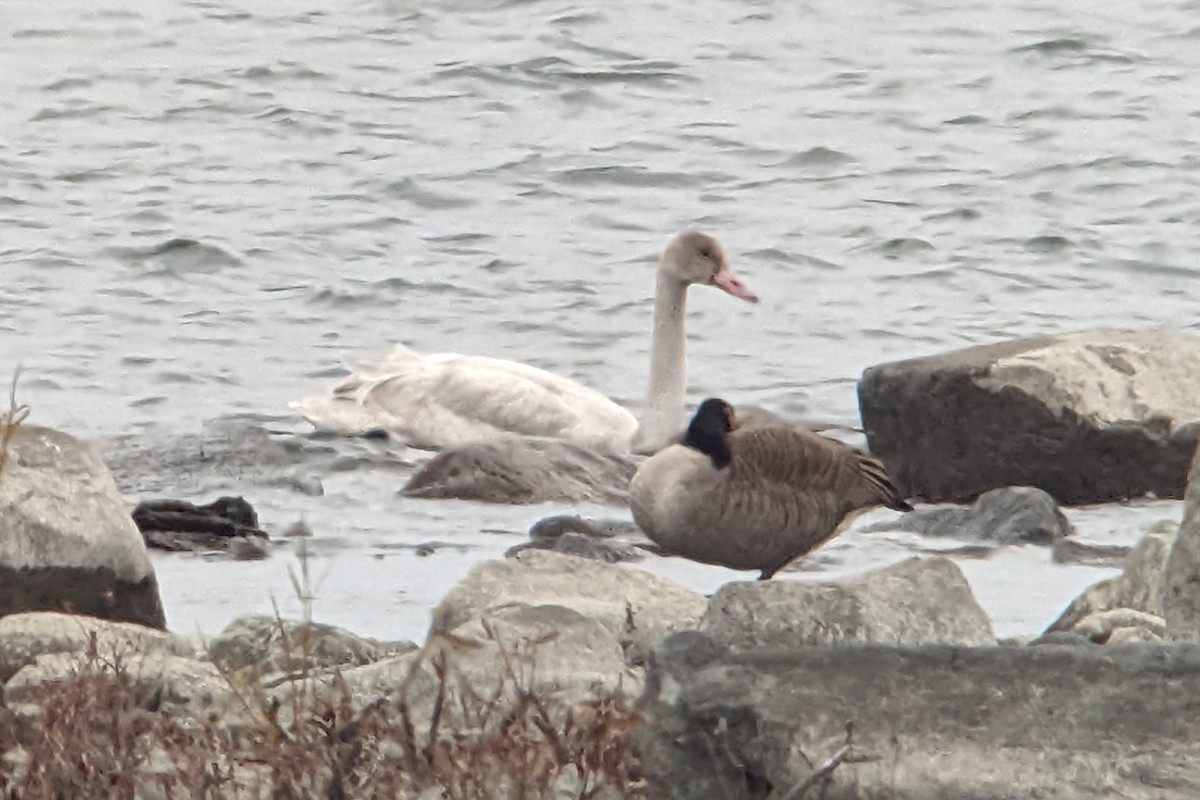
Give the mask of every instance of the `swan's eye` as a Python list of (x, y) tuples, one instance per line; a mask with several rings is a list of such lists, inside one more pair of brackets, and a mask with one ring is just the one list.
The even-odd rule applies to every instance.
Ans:
[(705, 247), (700, 250), (700, 255), (705, 258), (712, 258), (712, 252), (709, 248)]

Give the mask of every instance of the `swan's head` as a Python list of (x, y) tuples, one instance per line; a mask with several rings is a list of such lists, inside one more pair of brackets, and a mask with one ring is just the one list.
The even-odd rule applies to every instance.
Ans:
[(710, 398), (701, 403), (691, 421), (683, 440), (683, 444), (708, 456), (716, 469), (722, 469), (731, 462), (731, 454), (727, 438), (729, 433), (737, 427), (737, 420), (732, 407), (726, 402), (717, 398)]
[(758, 298), (731, 271), (726, 257), (719, 243), (711, 236), (695, 231), (685, 231), (676, 237), (668, 247), (664, 255), (662, 269), (671, 274), (685, 284), (712, 285), (733, 296), (751, 302), (757, 302)]

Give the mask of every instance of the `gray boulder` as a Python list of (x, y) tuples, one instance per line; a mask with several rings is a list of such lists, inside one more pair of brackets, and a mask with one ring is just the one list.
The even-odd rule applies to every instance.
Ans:
[(969, 507), (948, 507), (922, 508), (909, 512), (894, 520), (872, 526), (869, 530), (906, 530), (930, 536), (948, 536), (997, 542), (1003, 544), (1025, 543), (1050, 544), (1073, 534), (1073, 527), (1052, 497), (1042, 490), (1031, 487), (1006, 487), (985, 492)]
[[(1044, 636), (1061, 632), (1074, 632), (1098, 643), (1127, 641), (1130, 637), (1140, 640), (1153, 640), (1164, 636), (1165, 569), (1174, 536), (1173, 525), (1158, 525), (1151, 529), (1125, 559), (1122, 574), (1115, 578), (1098, 582), (1078, 596), (1045, 631)], [(1121, 632), (1121, 628), (1137, 628), (1143, 633)]]
[(278, 708), (282, 724), (289, 725), (295, 709), (312, 706), (312, 698), (322, 698), (338, 708), (344, 700), (353, 714), (374, 705), (395, 728), (414, 731), (419, 742), (437, 736), (437, 718), (444, 729), (477, 732), (481, 726), (495, 728), (533, 697), (558, 725), (571, 710), (591, 698), (618, 694), (633, 701), (643, 689), (642, 669), (629, 666), (619, 642), (605, 624), (564, 606), (512, 604), (489, 610), (450, 633), (434, 632), (423, 647), (357, 667), (322, 669), (306, 675), (263, 683), (261, 690), (269, 707)]
[(77, 653), (53, 653), (39, 656), (34, 663), (22, 668), (3, 685), (6, 702), (36, 704), (57, 684), (95, 673), (114, 675), (116, 663), (140, 704), (181, 717), (200, 717), (218, 705), (228, 709), (235, 709), (238, 704), (235, 691), (219, 670), (210, 662), (193, 657), (175, 655), (161, 651), (146, 653), (127, 653), (114, 662), (103, 657), (94, 659)]
[(642, 738), (646, 776), (663, 800), (709, 800), (713, 798), (787, 798), (945, 800), (1013, 800), (1037, 797), (1078, 800), (1106, 797), (1146, 800), (1200, 797), (1200, 717), (1189, 713), (1200, 676), (1200, 647), (1135, 645), (1119, 647), (896, 647), (873, 645), (779, 649), (768, 652), (731, 652), (702, 634), (689, 631), (669, 637), (652, 655), (643, 702), (649, 718)]
[(431, 654), (445, 651), (456, 681), (463, 681), (482, 697), (499, 689), (505, 672), (543, 699), (569, 704), (581, 701), (595, 692), (623, 692), (637, 694), (642, 689), (641, 670), (629, 666), (620, 641), (605, 622), (565, 606), (552, 604), (530, 605), (517, 603), (490, 609), (455, 630), (452, 635), (434, 634), (421, 660), (421, 667), (432, 674)]
[(356, 635), (342, 628), (320, 623), (307, 623), (261, 615), (246, 615), (236, 619), (208, 643), (208, 655), (218, 665), (230, 671), (252, 668), (260, 674), (279, 672), (303, 672), (330, 667), (352, 667), (372, 663), (401, 651), (415, 650), (417, 645), (410, 643), (388, 645)]
[(30, 610), (64, 610), (164, 629), (165, 620), (156, 579), (145, 545), (108, 470), (94, 447), (66, 434), (46, 428), (21, 425), (8, 445), (7, 463), (0, 477), (0, 602), (0, 616)]
[(642, 687), (640, 671), (636, 672), (626, 663), (624, 650), (609, 626), (602, 621), (561, 605), (534, 605), (517, 604), (496, 609), (456, 630), (456, 636), (481, 644), (480, 648), (460, 656), (455, 661), (459, 674), (465, 676), (473, 686), (485, 690), (497, 680), (496, 668), (503, 650), (514, 650), (527, 655), (528, 661), (514, 663), (517, 678), (525, 678), (544, 697), (576, 702), (595, 691), (605, 692), (622, 691), (639, 693)]
[(558, 501), (623, 505), (627, 501), (629, 481), (638, 463), (633, 456), (590, 449), (570, 442), (545, 438), (508, 436), (445, 449), (419, 467), (402, 490), (407, 497), (472, 500), (495, 503), (524, 504)]
[(651, 647), (669, 632), (694, 627), (705, 610), (705, 596), (647, 572), (542, 550), (525, 550), (508, 559), (486, 561), (473, 568), (464, 579), (447, 594), (433, 613), (432, 634), (455, 632), (459, 627), (506, 606), (519, 605), (534, 606), (549, 605), (565, 607), (601, 623), (613, 639), (624, 646), (629, 663), (639, 663)]
[(112, 661), (138, 654), (148, 655), (159, 654), (190, 657), (198, 655), (196, 649), (191, 643), (172, 634), (137, 624), (105, 620), (93, 617), (52, 612), (27, 612), (8, 615), (0, 619), (0, 683), (7, 681), (14, 674), (43, 656), (61, 654), (79, 658), (92, 648), (100, 658)]
[(1169, 330), (1126, 331), (1096, 330), (1064, 335), (1034, 337), (875, 366), (865, 371), (857, 389), (870, 451), (883, 461), (903, 495), (933, 502), (970, 500), (988, 490), (1009, 485), (1037, 486), (1067, 504), (1105, 502), (1154, 494), (1165, 499), (1182, 497), (1188, 468), (1200, 429), (1194, 422), (1200, 419), (1200, 338)]
[(1191, 469), (1192, 479), (1187, 487), (1182, 520), (1170, 548), (1165, 567), (1163, 605), (1168, 637), (1176, 641), (1200, 641), (1200, 450), (1197, 450)]
[(947, 558), (911, 559), (852, 579), (826, 583), (787, 581), (741, 582), (726, 584), (712, 596), (698, 627), (715, 642), (734, 651), (756, 651), (800, 646), (855, 643), (990, 645), (996, 642), (989, 616), (978, 603), (960, 569)]

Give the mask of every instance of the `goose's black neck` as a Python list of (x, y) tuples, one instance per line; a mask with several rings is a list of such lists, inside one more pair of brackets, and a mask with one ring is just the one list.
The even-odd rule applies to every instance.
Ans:
[(731, 460), (731, 453), (728, 441), (728, 434), (731, 429), (732, 410), (727, 403), (718, 399), (708, 399), (700, 405), (689, 425), (682, 444), (708, 456), (716, 469), (722, 469), (728, 466)]

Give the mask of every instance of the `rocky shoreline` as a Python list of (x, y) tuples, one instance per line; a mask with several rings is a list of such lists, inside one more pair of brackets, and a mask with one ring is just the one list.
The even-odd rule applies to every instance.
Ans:
[[(1128, 554), (1071, 551), (1071, 527), (1048, 490), (1019, 486), (935, 491), (971, 494), (972, 508), (923, 508), (888, 525), (929, 535), (969, 535), (988, 547), (1024, 542), (1052, 546), (1066, 558), (1123, 558), (1121, 576), (1092, 586), (1031, 641), (999, 640), (958, 565), (944, 557), (917, 557), (852, 578), (821, 583), (733, 581), (708, 597), (637, 568), (648, 546), (631, 527), (568, 516), (544, 520), (507, 557), (478, 564), (440, 601), (424, 641), (381, 642), (306, 620), (243, 616), (209, 639), (168, 633), (145, 543), (154, 538), (184, 548), (171, 526), (237, 541), (262, 539), (253, 510), (226, 499), (210, 507), (168, 503), (142, 506), (137, 527), (96, 449), (61, 432), (21, 424), (10, 435), (0, 490), (0, 578), (0, 792), (28, 798), (82, 791), (96, 797), (338, 797), (851, 798), (1187, 798), (1200, 796), (1200, 735), (1192, 697), (1200, 672), (1200, 480), (1187, 485), (1182, 524), (1152, 530)], [(1168, 426), (1159, 444), (1175, 448), (1175, 426), (1156, 413), (1149, 425)], [(1127, 386), (1121, 402), (1146, 395)], [(233, 515), (214, 523), (209, 511)]]

